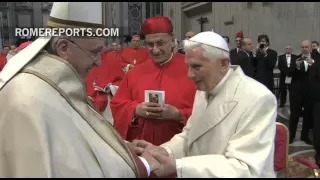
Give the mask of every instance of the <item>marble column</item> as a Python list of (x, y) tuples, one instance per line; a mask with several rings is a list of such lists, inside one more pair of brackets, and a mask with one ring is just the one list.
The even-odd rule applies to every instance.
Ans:
[(175, 34), (178, 40), (180, 40), (184, 37), (182, 35), (182, 30), (183, 22), (182, 15), (181, 2), (163, 2), (163, 14), (164, 16), (168, 16), (171, 20), (173, 25), (174, 30), (174, 34)]
[(38, 28), (43, 27), (42, 10), (42, 2), (33, 2), (33, 23), (34, 27)]

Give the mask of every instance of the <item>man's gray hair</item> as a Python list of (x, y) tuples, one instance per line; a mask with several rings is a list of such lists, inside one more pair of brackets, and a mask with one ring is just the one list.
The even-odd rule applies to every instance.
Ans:
[(203, 54), (204, 57), (209, 59), (211, 60), (223, 58), (229, 58), (229, 52), (222, 49), (221, 49), (211, 46), (206, 45), (201, 43), (188, 40), (184, 40), (183, 43), (184, 50), (185, 52), (188, 51), (192, 50), (192, 49), (200, 47), (204, 49), (206, 51)]

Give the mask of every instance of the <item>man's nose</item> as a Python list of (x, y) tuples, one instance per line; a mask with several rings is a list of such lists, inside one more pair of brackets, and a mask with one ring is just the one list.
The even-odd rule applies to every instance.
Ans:
[(160, 49), (156, 46), (154, 46), (152, 50), (152, 53), (156, 54), (159, 53)]
[(192, 71), (192, 69), (191, 71), (189, 67), (188, 74), (187, 75), (189, 79), (193, 80), (195, 77), (195, 75)]

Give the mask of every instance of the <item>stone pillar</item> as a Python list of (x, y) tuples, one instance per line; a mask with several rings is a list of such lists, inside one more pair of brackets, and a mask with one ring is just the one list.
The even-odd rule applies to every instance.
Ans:
[(33, 26), (37, 28), (43, 27), (42, 12), (42, 2), (33, 2)]
[[(113, 25), (115, 24), (113, 22), (114, 18), (112, 16), (112, 10), (114, 7), (114, 2), (105, 2), (105, 26), (109, 28), (114, 27)], [(107, 40), (107, 43), (109, 47), (111, 47), (112, 39), (110, 38), (105, 39)]]
[(145, 21), (146, 17), (146, 2), (142, 2), (142, 23)]
[(174, 34), (175, 34), (178, 40), (180, 40), (183, 38), (182, 33), (182, 26), (183, 24), (182, 19), (182, 15), (181, 2), (163, 2), (163, 14), (164, 16), (168, 16), (171, 20), (173, 25), (174, 30)]
[(8, 4), (8, 25), (9, 35), (9, 39), (6, 41), (5, 39), (5, 43), (8, 44), (15, 44), (17, 40), (17, 37), (15, 37), (15, 27), (17, 27), (17, 19), (15, 6), (15, 2), (7, 2)]
[[(122, 31), (121, 35), (129, 35), (129, 19), (127, 11), (128, 13), (128, 2), (122, 2), (121, 9), (120, 7), (121, 11), (121, 31)], [(120, 39), (121, 41), (119, 42), (123, 45), (122, 46), (124, 45), (124, 41), (125, 39), (126, 38), (122, 37)]]

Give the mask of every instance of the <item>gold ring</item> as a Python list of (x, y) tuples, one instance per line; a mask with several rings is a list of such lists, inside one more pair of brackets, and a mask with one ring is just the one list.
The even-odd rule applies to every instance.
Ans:
[(146, 115), (149, 116), (149, 112), (146, 112)]

